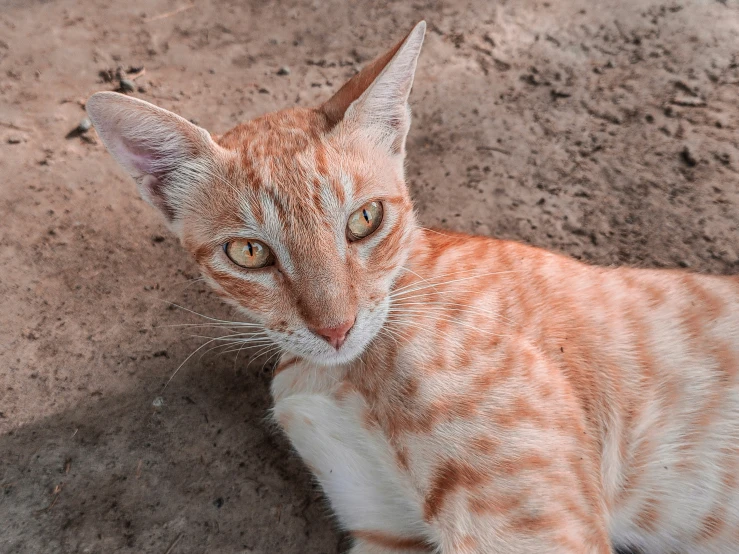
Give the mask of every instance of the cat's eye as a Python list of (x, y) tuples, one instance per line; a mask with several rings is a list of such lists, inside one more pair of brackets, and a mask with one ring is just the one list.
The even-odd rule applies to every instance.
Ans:
[(372, 201), (367, 203), (350, 215), (347, 225), (347, 237), (352, 241), (359, 240), (368, 236), (374, 232), (379, 226), (382, 221), (383, 215), (383, 207), (381, 202), (377, 201)]
[(224, 244), (223, 248), (226, 254), (232, 262), (241, 267), (249, 269), (258, 269), (274, 264), (274, 257), (269, 247), (259, 241), (251, 239), (236, 239)]

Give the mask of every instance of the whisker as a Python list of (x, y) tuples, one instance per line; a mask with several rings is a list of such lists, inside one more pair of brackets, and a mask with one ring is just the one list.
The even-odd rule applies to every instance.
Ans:
[(423, 301), (425, 302), (405, 302), (408, 300), (416, 300), (430, 296), (434, 296), (435, 293), (428, 292), (406, 297), (404, 297), (397, 301), (391, 303), (391, 308), (398, 306), (417, 305), (430, 306), (434, 304), (446, 306), (453, 308), (457, 308), (461, 307), (478, 314), (488, 315), (497, 321), (504, 321), (510, 324), (514, 323), (511, 319), (498, 312), (487, 310), (481, 307), (450, 300), (437, 300), (433, 302)]
[(403, 296), (404, 294), (408, 294), (433, 287), (443, 286), (472, 279), (518, 272), (518, 270), (506, 270), (504, 271), (492, 272), (475, 275), (439, 282), (433, 282), (419, 287), (411, 291), (406, 292), (404, 287), (395, 291), (388, 296), (392, 298)]
[(449, 237), (453, 237), (456, 235), (443, 233), (430, 228), (423, 227), (419, 227), (421, 230), (428, 231), (428, 232), (442, 236)]
[(198, 360), (202, 360), (203, 357), (214, 350), (223, 349), (219, 354), (224, 354), (228, 348), (232, 347), (234, 343), (232, 342), (228, 342), (224, 344), (218, 344), (210, 348), (205, 351), (199, 356)]
[(280, 354), (281, 350), (280, 350), (279, 346), (278, 346), (275, 352), (269, 356), (263, 364), (260, 371), (264, 371), (264, 369), (268, 364), (275, 356)]
[(184, 307), (178, 304), (169, 301), (163, 300), (162, 301), (170, 305), (203, 318), (212, 321), (222, 323), (226, 323), (231, 324), (238, 325), (243, 322), (237, 322), (225, 320), (220, 319), (207, 316), (190, 309)]
[(399, 309), (408, 306), (422, 306), (429, 309), (451, 309), (458, 308), (463, 313), (470, 313), (480, 315), (490, 316), (494, 321), (499, 321), (504, 318), (499, 314), (492, 311), (486, 310), (476, 306), (466, 304), (447, 302), (404, 302), (391, 306), (390, 310), (394, 308)]
[[(232, 347), (228, 350), (224, 350), (221, 354), (226, 354), (240, 351), (249, 345), (240, 345), (238, 348), (232, 345), (228, 345)], [(265, 352), (267, 351), (271, 351), (271, 348), (275, 346), (273, 342), (272, 344), (267, 345)], [(253, 355), (250, 358), (250, 360), (259, 356)], [(259, 345), (259, 347), (264, 348), (264, 345)]]
[(172, 374), (162, 389), (165, 389), (179, 371), (187, 362), (191, 358), (199, 351), (206, 346), (211, 343), (217, 339), (211, 339), (200, 346), (189, 355), (177, 368)]
[(271, 347), (274, 345), (267, 345), (267, 346), (260, 349), (250, 357), (250, 361), (270, 351), (271, 351)]
[[(251, 346), (252, 344), (256, 347), (264, 344), (263, 339), (259, 340), (261, 341), (255, 341), (254, 343), (250, 343), (245, 341), (244, 342), (238, 350), (234, 359), (234, 366), (235, 368), (239, 356), (241, 351), (248, 346)], [(265, 339), (269, 342), (272, 342), (270, 338)]]
[(203, 327), (226, 328), (232, 327), (235, 328), (239, 327), (248, 328), (258, 328), (262, 329), (264, 328), (261, 324), (230, 322), (224, 323), (192, 323), (170, 324), (162, 325), (158, 327)]
[[(473, 330), (477, 332), (486, 334), (490, 336), (501, 337), (507, 337), (511, 335), (504, 335), (506, 334), (494, 333), (491, 331), (487, 331), (475, 325), (460, 321), (450, 316), (443, 315), (437, 316), (429, 316), (426, 314), (430, 320), (442, 321), (450, 323)], [(395, 312), (401, 314), (405, 313), (413, 318), (415, 318), (422, 314), (416, 311), (420, 309), (416, 309), (403, 312)], [(413, 320), (413, 326), (418, 326), (419, 322)]]
[(182, 287), (183, 285), (185, 286), (178, 291), (182, 293), (189, 289), (192, 286), (198, 283), (206, 281), (205, 277), (200, 277), (198, 278), (190, 279), (178, 285), (174, 285), (177, 287)]
[(401, 346), (400, 343), (397, 339), (393, 332), (387, 328), (383, 326), (378, 332), (378, 336), (382, 336), (383, 333), (387, 334), (387, 336), (391, 338), (396, 344), (399, 348)]
[[(252, 342), (248, 339), (253, 339), (257, 341), (272, 340), (265, 336), (263, 337), (255, 333), (239, 333), (235, 334), (227, 335), (217, 337), (213, 337), (205, 335), (188, 335), (191, 337), (203, 338), (216, 340), (221, 341), (229, 340), (232, 342)], [(233, 338), (235, 337), (245, 337), (243, 338)]]
[[(479, 270), (479, 268), (475, 267), (467, 269), (458, 269), (442, 274), (433, 276), (433, 278), (425, 278), (410, 269), (406, 267), (400, 267), (401, 270), (414, 274), (424, 281), (430, 283), (432, 282), (436, 284), (442, 282), (437, 280), (456, 275), (464, 274)], [(398, 288), (393, 292), (397, 292), (419, 284), (415, 282)], [(486, 274), (482, 274), (479, 276), (483, 276)], [(519, 271), (517, 270), (509, 270), (512, 271)]]
[[(402, 328), (392, 325), (397, 324), (407, 323), (407, 320), (403, 320), (396, 318), (388, 318), (387, 320), (388, 326), (384, 329), (391, 330), (406, 341), (407, 337), (403, 333), (409, 334), (412, 330), (409, 328)], [(430, 332), (439, 338), (446, 338), (446, 336), (438, 329), (431, 324), (431, 322), (426, 322), (420, 323), (414, 320), (412, 328), (424, 330)], [(410, 319), (416, 319), (413, 314)]]

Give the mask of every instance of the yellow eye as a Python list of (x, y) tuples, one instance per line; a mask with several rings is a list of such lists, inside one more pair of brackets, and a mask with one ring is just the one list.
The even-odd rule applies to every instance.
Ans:
[(265, 267), (274, 263), (274, 257), (269, 247), (259, 241), (251, 239), (236, 239), (227, 243), (223, 247), (225, 252), (229, 259), (237, 265), (249, 269), (256, 269)]
[(359, 240), (368, 236), (374, 232), (379, 226), (383, 218), (383, 207), (381, 202), (372, 200), (350, 215), (347, 226), (347, 235), (350, 241), (354, 241)]

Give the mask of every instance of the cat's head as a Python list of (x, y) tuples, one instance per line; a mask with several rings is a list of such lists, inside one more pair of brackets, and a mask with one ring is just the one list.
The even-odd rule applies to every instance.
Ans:
[(408, 256), (417, 227), (404, 178), (405, 139), (410, 126), (409, 94), (426, 27), (421, 21), (404, 40), (352, 78), (333, 97), (317, 109), (291, 109), (269, 114), (237, 126), (218, 138), (174, 114), (142, 101), (111, 92), (96, 93), (87, 102), (87, 112), (106, 147), (136, 181), (142, 196), (161, 211), (170, 226), (197, 261), (206, 280), (222, 296), (264, 327), (266, 334), (284, 350), (326, 365), (345, 363), (359, 356), (381, 329), (388, 315), (390, 290)]

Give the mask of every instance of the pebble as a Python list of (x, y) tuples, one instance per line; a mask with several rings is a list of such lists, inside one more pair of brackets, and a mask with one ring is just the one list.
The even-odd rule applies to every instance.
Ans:
[(11, 136), (7, 138), (7, 143), (10, 144), (18, 144), (22, 142), (22, 140), (20, 137), (16, 136)]
[(694, 155), (691, 151), (688, 146), (685, 146), (683, 150), (680, 153), (680, 157), (683, 162), (690, 167), (696, 166), (698, 162)]
[(487, 236), (492, 236), (492, 231), (490, 227), (486, 224), (482, 224), (478, 226), (477, 226), (475, 230), (475, 234)]
[(289, 68), (290, 67), (284, 66), (277, 71), (277, 75), (284, 76), (290, 75), (291, 72)]
[(161, 408), (164, 404), (164, 400), (162, 396), (158, 396), (153, 400), (152, 405), (157, 408)]
[(126, 79), (121, 79), (120, 82), (120, 89), (125, 92), (133, 92), (135, 89), (135, 84), (132, 80)]
[(706, 101), (699, 97), (691, 96), (683, 94), (678, 94), (673, 98), (672, 103), (680, 106), (695, 107), (700, 107), (706, 105)]
[(91, 120), (87, 118), (83, 118), (85, 119), (82, 119), (77, 127), (77, 131), (80, 133), (84, 133), (88, 131), (92, 126)]

